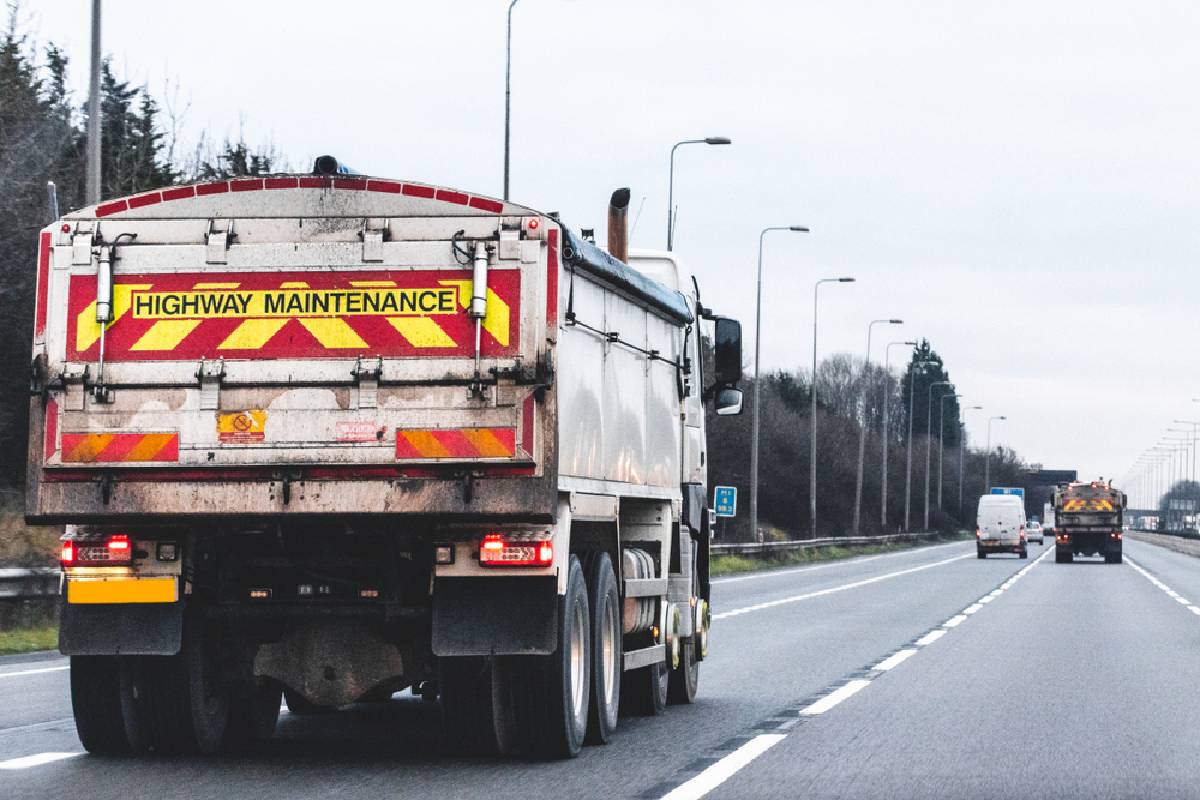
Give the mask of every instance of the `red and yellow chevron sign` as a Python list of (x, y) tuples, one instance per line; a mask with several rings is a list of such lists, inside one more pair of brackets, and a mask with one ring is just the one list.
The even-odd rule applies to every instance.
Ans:
[[(461, 356), (474, 354), (474, 325), (465, 312), (471, 297), (471, 280), (452, 270), (381, 270), (346, 272), (195, 273), (181, 274), (119, 275), (114, 286), (113, 319), (106, 334), (105, 359), (112, 361), (143, 361), (210, 358), (311, 358), (357, 356)], [(519, 343), (520, 272), (517, 268), (489, 270), (488, 311), (483, 323), (482, 352), (485, 357), (513, 355)], [(100, 326), (95, 320), (95, 276), (73, 276), (68, 299), (68, 360), (88, 360), (98, 357)]]
[(1063, 509), (1064, 512), (1081, 512), (1085, 511), (1102, 512), (1106, 511), (1110, 512), (1114, 511), (1114, 506), (1110, 500), (1103, 498), (1081, 499), (1083, 498), (1072, 498), (1064, 500)]
[(70, 433), (64, 432), (61, 437), (62, 463), (122, 463), (179, 462), (179, 433)]
[(480, 428), (426, 429), (402, 429), (397, 431), (396, 446), (396, 458), (400, 460), (423, 459), (445, 459), (512, 458), (516, 453), (516, 428), (500, 427)]

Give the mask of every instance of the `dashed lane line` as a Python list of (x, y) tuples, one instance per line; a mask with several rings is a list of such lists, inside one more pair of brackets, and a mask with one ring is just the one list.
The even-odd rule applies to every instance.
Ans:
[[(717, 758), (702, 759), (698, 762), (703, 768), (695, 775), (686, 767), (677, 784), (673, 782), (653, 788), (642, 794), (641, 798), (657, 798), (661, 800), (699, 800), (787, 736), (803, 719), (823, 714), (869, 686), (873, 680), (916, 655), (920, 649), (934, 643), (967, 621), (988, 602), (996, 599), (1013, 586), (1052, 551), (1047, 551), (962, 611), (871, 666), (853, 673), (833, 687), (788, 708), (755, 726), (756, 735), (737, 737), (716, 750), (724, 754)], [(958, 560), (963, 556), (834, 588), (728, 612), (726, 616), (838, 591)]]
[(9, 672), (0, 672), (0, 679), (7, 678), (25, 676), (69, 670), (69, 665), (32, 669)]
[(45, 752), (32, 755), (0, 761), (0, 770), (21, 770), (39, 766), (79, 756), (83, 752)]
[(1200, 616), (1200, 605), (1199, 607), (1164, 583), (1153, 574), (1135, 562), (1127, 556), (1124, 556), (1124, 562), (1148, 580), (1172, 599), (1189, 610), (1195, 615)]

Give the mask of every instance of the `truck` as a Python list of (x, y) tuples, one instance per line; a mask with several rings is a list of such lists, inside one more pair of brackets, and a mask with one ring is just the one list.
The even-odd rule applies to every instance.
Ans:
[(1071, 563), (1076, 555), (1088, 556), (1102, 555), (1107, 564), (1120, 564), (1123, 559), (1123, 511), (1127, 504), (1127, 496), (1112, 486), (1111, 481), (1100, 480), (1088, 482), (1071, 482), (1055, 488), (1053, 501), (1055, 544), (1055, 558), (1057, 563)]
[(284, 700), (293, 715), (386, 699), (406, 688), (440, 705), (446, 743), (454, 750), (564, 758), (610, 738), (621, 714), (653, 714), (695, 699), (711, 623), (706, 416), (741, 413), (741, 327), (701, 304), (699, 285), (671, 252), (627, 252), (628, 189), (610, 201), (608, 252), (551, 214), (465, 190), (348, 173), (333, 157), (321, 157), (310, 174), (247, 176), (158, 189), (69, 212), (39, 233), (26, 510), (29, 522), (63, 524), (60, 651), (70, 657), (71, 703), (81, 743), (91, 753), (209, 753), (271, 736)]
[(1043, 517), (1042, 524), (1046, 531), (1052, 535), (1055, 528), (1055, 521), (1054, 502), (1048, 501), (1043, 504)]

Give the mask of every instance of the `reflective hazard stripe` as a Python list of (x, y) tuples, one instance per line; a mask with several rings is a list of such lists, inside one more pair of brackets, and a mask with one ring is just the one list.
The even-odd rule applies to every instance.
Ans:
[(175, 462), (179, 460), (179, 433), (64, 433), (62, 435), (62, 463), (116, 463)]
[(396, 458), (400, 460), (413, 459), (492, 458), (512, 458), (516, 452), (516, 428), (490, 427), (483, 428), (425, 429), (403, 429), (397, 431)]

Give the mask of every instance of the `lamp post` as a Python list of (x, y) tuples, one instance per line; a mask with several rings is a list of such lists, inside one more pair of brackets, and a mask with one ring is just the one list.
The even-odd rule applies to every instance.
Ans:
[(890, 388), (888, 384), (888, 378), (890, 378), (890, 351), (893, 346), (905, 345), (914, 347), (918, 346), (915, 341), (888, 342), (885, 348), (885, 372), (883, 406), (883, 433), (881, 479), (881, 530), (886, 531), (888, 527), (887, 510), (889, 465), (888, 461), (889, 447), (889, 420)]
[(693, 139), (680, 141), (673, 145), (670, 152), (668, 210), (667, 241), (667, 250), (671, 251), (673, 247), (674, 219), (673, 192), (673, 178), (675, 150), (682, 145), (695, 144), (718, 145), (729, 145), (733, 141), (727, 137), (707, 137), (700, 139)]
[(512, 17), (513, 9), (519, 0), (511, 0), (507, 12), (506, 53), (505, 100), (504, 164), (503, 187), (503, 200), (509, 201), (510, 169), (510, 132), (511, 110), (511, 45)]
[(761, 308), (763, 239), (768, 232), (777, 231), (808, 232), (808, 228), (796, 225), (790, 226), (772, 226), (761, 229), (758, 249), (755, 333), (755, 364), (754, 387), (752, 407), (750, 519), (752, 536), (756, 541), (758, 533), (758, 483), (760, 404), (761, 386), (760, 378), (761, 357)]
[(810, 393), (810, 477), (809, 485), (810, 503), (810, 535), (815, 539), (817, 535), (817, 400), (817, 344), (818, 296), (820, 285), (827, 283), (854, 283), (856, 278), (850, 277), (818, 279), (814, 285), (813, 320), (813, 345)]
[(877, 324), (889, 324), (894, 325), (903, 324), (903, 320), (897, 319), (879, 319), (870, 321), (868, 328), (867, 345), (862, 374), (863, 387), (860, 396), (861, 413), (860, 426), (860, 437), (858, 453), (855, 500), (852, 531), (854, 536), (858, 536), (860, 531), (861, 505), (865, 451), (865, 445), (867, 422), (867, 399), (870, 359), (871, 336), (873, 327)]
[(914, 368), (920, 367), (923, 373), (925, 367), (937, 364), (939, 362), (932, 360), (911, 362), (909, 369), (909, 390), (908, 431), (906, 453), (905, 508), (905, 521), (904, 528), (906, 532), (911, 532), (910, 516), (911, 500), (912, 454), (915, 382), (916, 378)]
[(101, 148), (101, 99), (100, 94), (102, 65), (101, 42), (101, 0), (93, 0), (92, 8), (91, 47), (91, 67), (86, 138), (85, 203), (91, 206), (100, 202), (102, 191)]
[(925, 470), (924, 513), (924, 525), (923, 530), (928, 531), (930, 523), (929, 518), (931, 471), (932, 414), (932, 390), (938, 386), (953, 386), (951, 381), (937, 381), (930, 384), (927, 391), (927, 440)]
[[(960, 427), (959, 446), (958, 469), (958, 517), (961, 523), (964, 517), (963, 494), (964, 458), (965, 425), (960, 416), (959, 429)], [(975, 405), (962, 410), (966, 412), (977, 410), (982, 410), (983, 406)]]
[(964, 395), (958, 394), (941, 395), (939, 403), (939, 454), (938, 469), (937, 492), (937, 507), (939, 511), (944, 510), (943, 503), (944, 448), (944, 421), (945, 399), (951, 399), (960, 398)]
[[(1190, 425), (1191, 429), (1187, 431), (1190, 435), (1191, 456), (1190, 475), (1185, 469), (1185, 495), (1190, 495), (1189, 502), (1194, 504), (1196, 497), (1196, 474), (1195, 470), (1196, 462), (1197, 438), (1197, 429), (1200, 428), (1200, 421), (1190, 420), (1175, 420), (1175, 424), (1183, 424)], [(1194, 507), (1189, 510), (1195, 511), (1200, 510)]]
[[(1190, 436), (1168, 436), (1164, 438), (1170, 451), (1169, 476), (1167, 492), (1168, 529), (1173, 503), (1170, 494), (1184, 478), (1190, 439)], [(1183, 509), (1175, 508), (1176, 528), (1180, 527), (1181, 516), (1178, 512)], [(1191, 433), (1185, 429), (1168, 428), (1167, 432)]]
[(1005, 416), (1001, 415), (992, 417), (988, 419), (987, 450), (985, 458), (985, 471), (983, 493), (986, 494), (990, 491), (990, 457), (991, 427), (992, 422), (997, 420), (1004, 421), (1008, 418)]

